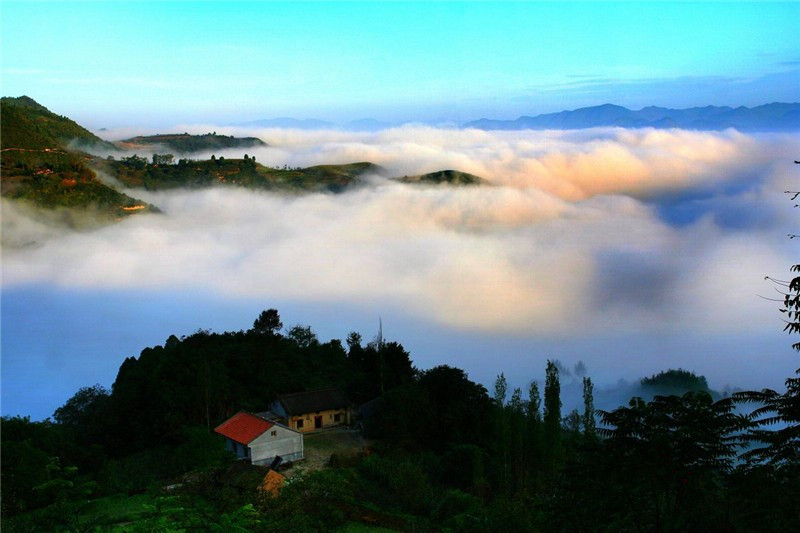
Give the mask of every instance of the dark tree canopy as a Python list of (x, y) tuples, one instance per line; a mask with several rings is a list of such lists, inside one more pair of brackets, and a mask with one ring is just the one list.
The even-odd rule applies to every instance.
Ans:
[(254, 322), (253, 326), (253, 330), (260, 333), (277, 333), (283, 326), (278, 311), (275, 309), (267, 309), (269, 310), (262, 311), (259, 316)]

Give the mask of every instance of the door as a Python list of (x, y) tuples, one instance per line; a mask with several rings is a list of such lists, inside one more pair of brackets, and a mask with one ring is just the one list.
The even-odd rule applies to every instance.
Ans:
[(323, 417), (321, 416), (315, 416), (314, 419), (315, 429), (319, 429), (322, 428), (322, 421)]

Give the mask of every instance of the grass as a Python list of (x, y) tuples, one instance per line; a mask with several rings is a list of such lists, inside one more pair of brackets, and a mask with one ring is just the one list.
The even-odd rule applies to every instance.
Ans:
[(358, 522), (350, 522), (334, 530), (340, 533), (388, 533), (396, 531), (395, 530), (377, 526), (373, 526)]
[(154, 498), (146, 494), (140, 494), (129, 496), (125, 494), (116, 494), (90, 502), (85, 508), (81, 510), (81, 515), (90, 520), (96, 517), (103, 517), (106, 524), (117, 524), (123, 522), (132, 522), (139, 518), (145, 509), (145, 505), (153, 504)]
[(3, 531), (16, 532), (26, 532), (40, 530), (48, 523), (54, 530), (67, 530), (101, 528), (103, 529), (134, 522), (142, 518), (148, 504), (153, 504), (154, 498), (146, 494), (130, 495), (124, 494), (117, 494), (90, 501), (72, 501), (61, 505), (42, 508), (7, 519), (3, 519)]

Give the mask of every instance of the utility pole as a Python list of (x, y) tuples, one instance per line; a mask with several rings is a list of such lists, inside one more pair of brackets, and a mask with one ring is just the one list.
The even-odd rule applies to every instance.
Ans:
[(379, 315), (379, 328), (377, 341), (377, 345), (378, 353), (380, 360), (380, 377), (381, 397), (384, 393), (384, 360), (383, 347), (382, 324), (382, 320)]

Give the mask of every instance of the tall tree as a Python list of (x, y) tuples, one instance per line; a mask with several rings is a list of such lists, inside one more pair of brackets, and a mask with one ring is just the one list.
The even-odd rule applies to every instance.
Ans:
[(496, 455), (500, 462), (498, 470), (499, 476), (498, 484), (503, 492), (510, 493), (512, 488), (511, 477), (511, 442), (510, 413), (506, 406), (507, 382), (503, 372), (496, 379), (494, 387), (494, 397), (493, 395), (495, 428), (494, 428)]
[(260, 333), (269, 333), (276, 334), (283, 326), (278, 311), (275, 309), (267, 309), (269, 310), (262, 311), (259, 316), (254, 322), (253, 326), (253, 330)]
[(526, 403), (522, 398), (522, 393), (520, 388), (515, 388), (512, 393), (510, 401), (507, 407), (509, 418), (509, 426), (511, 461), (512, 487), (515, 492), (519, 493), (523, 491), (526, 485), (526, 460), (525, 456), (526, 416)]
[(545, 467), (548, 477), (552, 478), (560, 465), (563, 455), (561, 436), (561, 409), (562, 405), (560, 397), (559, 369), (555, 361), (547, 360), (544, 397), (544, 418), (543, 431)]
[(590, 377), (583, 377), (583, 390), (584, 412), (582, 417), (583, 433), (587, 439), (594, 439), (596, 435), (596, 424), (594, 408), (593, 393), (593, 384)]
[(493, 398), (495, 402), (499, 407), (504, 407), (507, 393), (507, 382), (505, 376), (501, 371), (501, 374), (497, 376), (495, 383), (494, 389), (494, 396)]
[(525, 444), (526, 449), (527, 473), (527, 488), (533, 492), (537, 492), (541, 489), (542, 475), (543, 454), (542, 443), (542, 427), (541, 398), (538, 385), (536, 381), (531, 381), (529, 388), (529, 401), (527, 402), (526, 417), (526, 426), (527, 430)]

